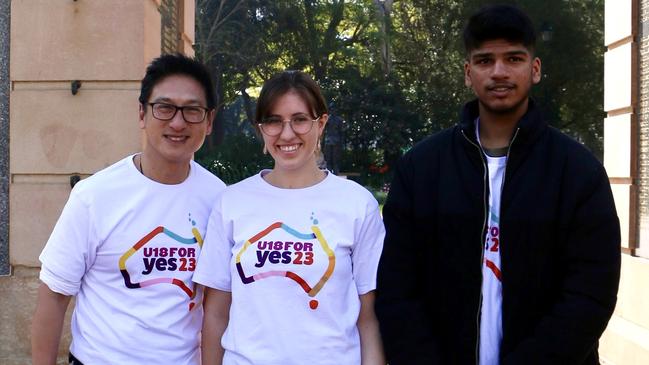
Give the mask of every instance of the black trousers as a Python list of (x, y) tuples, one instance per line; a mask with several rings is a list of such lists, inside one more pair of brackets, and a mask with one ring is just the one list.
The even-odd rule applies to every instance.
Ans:
[(85, 365), (80, 361), (71, 353), (69, 353), (69, 357), (68, 360), (70, 365)]

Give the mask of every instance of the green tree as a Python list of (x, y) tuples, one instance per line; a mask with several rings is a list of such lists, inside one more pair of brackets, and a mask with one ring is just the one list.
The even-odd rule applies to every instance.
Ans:
[[(508, 2), (518, 5), (529, 13), (538, 31), (542, 29), (552, 29), (552, 38), (548, 40), (539, 39), (536, 52), (542, 60), (543, 81), (533, 89), (533, 96), (547, 112), (552, 124), (566, 132), (585, 144), (598, 156), (602, 157), (603, 76), (603, 25), (604, 5), (602, 0), (548, 0), (544, 1), (521, 0)], [(409, 85), (408, 94), (419, 113), (425, 117), (425, 128), (421, 129), (427, 133), (452, 124), (457, 120), (458, 106), (472, 95), (464, 86), (462, 68), (464, 57), (461, 34), (466, 19), (480, 6), (495, 2), (476, 0), (454, 1), (413, 0), (397, 2), (394, 8), (393, 44), (395, 71), (404, 85)]]
[[(389, 169), (401, 154), (419, 140), (456, 122), (461, 105), (474, 96), (464, 85), (463, 66), (465, 56), (461, 39), (462, 29), (469, 15), (480, 6), (492, 2), (477, 0), (330, 0), (326, 1), (250, 0), (197, 0), (196, 54), (214, 71), (219, 105), (215, 136), (197, 156), (210, 166), (230, 166), (233, 181), (272, 163), (262, 155), (251, 124), (256, 94), (264, 81), (276, 72), (286, 69), (299, 69), (310, 73), (320, 84), (336, 115), (343, 119), (342, 130), (343, 155), (342, 170), (360, 172), (365, 181), (378, 187), (389, 179)], [(537, 52), (543, 63), (542, 83), (534, 88), (533, 95), (548, 112), (553, 124), (584, 143), (600, 157), (602, 152), (603, 86), (603, 0), (519, 0), (508, 2), (518, 4), (530, 14), (537, 29), (552, 27), (552, 40), (538, 41)]]

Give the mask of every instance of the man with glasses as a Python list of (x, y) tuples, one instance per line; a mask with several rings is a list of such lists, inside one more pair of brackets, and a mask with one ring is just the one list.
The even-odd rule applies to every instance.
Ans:
[(72, 323), (72, 341), (69, 358), (71, 364), (199, 364), (199, 335), (202, 317), (202, 294), (191, 280), (201, 248), (208, 218), (216, 196), (224, 187), (223, 182), (193, 161), (192, 157), (211, 131), (214, 114), (214, 92), (209, 72), (199, 62), (181, 55), (164, 55), (152, 61), (141, 83), (139, 125), (145, 135), (143, 152), (125, 158), (76, 185), (40, 257), (42, 265), (37, 307), (32, 326), (32, 364), (55, 364), (57, 356), (64, 316), (71, 297), (76, 297)]

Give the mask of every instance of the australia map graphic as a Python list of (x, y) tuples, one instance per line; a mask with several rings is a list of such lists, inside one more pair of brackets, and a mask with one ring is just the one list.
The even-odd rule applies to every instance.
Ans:
[[(282, 222), (275, 222), (246, 241), (236, 256), (235, 261), (236, 268), (240, 278), (244, 284), (249, 284), (272, 277), (286, 277), (300, 286), (309, 297), (314, 298), (321, 290), (333, 273), (335, 266), (335, 255), (329, 246), (324, 236), (317, 225), (319, 221), (312, 216), (311, 232), (305, 233), (300, 232)], [(311, 286), (306, 280), (292, 270), (269, 270), (250, 275), (245, 273), (241, 260), (242, 256), (249, 252), (248, 248), (252, 245), (263, 246), (269, 250), (263, 251), (257, 251), (257, 262), (256, 267), (263, 267), (265, 262), (304, 265), (310, 265), (313, 261), (313, 244), (305, 241), (315, 239), (328, 258), (328, 265), (315, 285)], [(265, 242), (261, 240), (272, 232), (279, 229), (295, 239), (291, 241), (274, 241)], [(318, 300), (312, 299), (309, 303), (309, 307), (314, 310), (318, 308)]]
[[(125, 286), (130, 289), (137, 289), (149, 287), (154, 285), (169, 284), (174, 285), (181, 289), (190, 298), (189, 310), (193, 309), (195, 305), (196, 293), (195, 285), (191, 283), (187, 284), (183, 280), (172, 277), (158, 277), (135, 282), (131, 279), (132, 275), (127, 268), (126, 262), (139, 250), (144, 250), (144, 257), (143, 262), (144, 270), (141, 274), (148, 274), (156, 269), (159, 271), (194, 271), (196, 264), (197, 255), (195, 246), (197, 243), (199, 250), (202, 246), (204, 240), (196, 227), (196, 222), (192, 220), (190, 215), (189, 219), (192, 225), (192, 233), (193, 237), (187, 238), (181, 236), (162, 226), (157, 227), (143, 237), (121, 256), (119, 260), (119, 268), (124, 280)], [(180, 247), (160, 247), (150, 248), (144, 247), (148, 244), (156, 237), (163, 235), (172, 239), (172, 241), (181, 245)]]

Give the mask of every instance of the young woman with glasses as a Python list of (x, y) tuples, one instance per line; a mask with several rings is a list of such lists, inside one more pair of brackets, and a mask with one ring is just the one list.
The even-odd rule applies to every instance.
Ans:
[(320, 142), (328, 117), (325, 101), (316, 83), (304, 72), (288, 71), (277, 74), (265, 83), (258, 100), (256, 115), (256, 126), (263, 139), (265, 151), (273, 157), (274, 167), (228, 187), (218, 200), (209, 221), (204, 247), (193, 280), (206, 286), (202, 340), (203, 364), (261, 364), (276, 365), (307, 364), (385, 364), (378, 328), (373, 306), (377, 264), (382, 250), (384, 230), (377, 203), (370, 193), (359, 185), (318, 168), (316, 163), (320, 150)]

